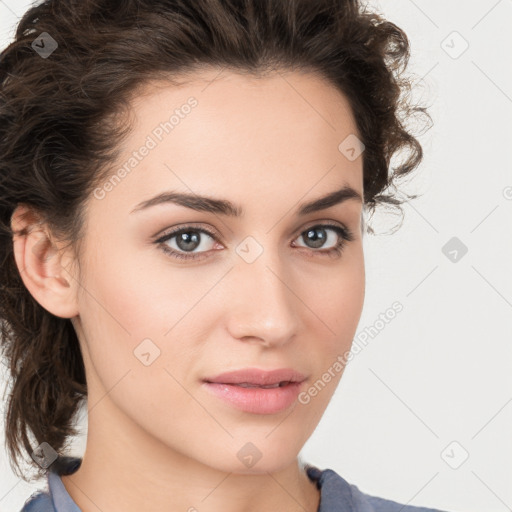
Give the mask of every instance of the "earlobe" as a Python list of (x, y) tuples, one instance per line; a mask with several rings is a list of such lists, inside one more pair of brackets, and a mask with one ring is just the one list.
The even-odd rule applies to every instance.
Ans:
[(30, 208), (24, 205), (18, 205), (11, 218), (11, 227), (13, 231), (13, 246), (15, 261), (25, 286), (37, 302), (45, 309), (56, 316), (64, 318), (72, 318), (78, 314), (75, 280), (62, 265), (63, 255), (52, 238), (49, 229)]

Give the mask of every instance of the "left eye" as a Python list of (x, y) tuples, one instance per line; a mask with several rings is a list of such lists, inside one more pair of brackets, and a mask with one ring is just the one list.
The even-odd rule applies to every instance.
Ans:
[(329, 240), (334, 245), (330, 246), (325, 249), (334, 248), (339, 246), (339, 239), (344, 238), (345, 232), (341, 227), (337, 226), (320, 225), (318, 226), (314, 226), (309, 228), (300, 235), (297, 239), (303, 239), (312, 245), (305, 247), (312, 248), (326, 248), (322, 246)]

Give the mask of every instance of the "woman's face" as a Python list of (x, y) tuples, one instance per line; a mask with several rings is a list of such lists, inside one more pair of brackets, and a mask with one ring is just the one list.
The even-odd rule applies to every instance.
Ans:
[[(357, 130), (348, 103), (334, 87), (313, 74), (288, 73), (257, 79), (219, 70), (197, 74), (197, 81), (178, 87), (154, 82), (132, 103), (136, 122), (108, 181), (101, 183), (86, 205), (86, 229), (76, 295), (78, 316), (72, 319), (82, 347), (89, 391), (89, 443), (98, 442), (104, 450), (129, 449), (133, 456), (182, 457), (225, 471), (255, 473), (278, 470), (292, 463), (321, 418), (343, 372), (342, 356), (350, 349), (364, 301), (364, 264), (361, 232), (362, 160), (354, 143)], [(248, 368), (260, 370), (291, 369), (302, 375), (303, 382), (273, 390), (204, 382), (223, 373)], [(355, 191), (301, 212), (307, 204), (346, 188)], [(165, 194), (187, 195), (172, 201), (150, 201)], [(352, 240), (343, 237), (349, 230)]]

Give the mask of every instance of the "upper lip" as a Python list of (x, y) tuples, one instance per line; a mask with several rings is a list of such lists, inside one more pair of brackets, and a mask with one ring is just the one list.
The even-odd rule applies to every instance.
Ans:
[(213, 383), (234, 384), (246, 383), (256, 385), (269, 385), (278, 384), (282, 382), (300, 382), (304, 381), (306, 377), (302, 373), (290, 368), (284, 368), (271, 370), (267, 370), (255, 368), (246, 368), (220, 374), (214, 377), (205, 378), (204, 381)]

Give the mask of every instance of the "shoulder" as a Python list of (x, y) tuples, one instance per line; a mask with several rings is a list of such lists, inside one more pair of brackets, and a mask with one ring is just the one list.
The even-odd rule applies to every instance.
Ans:
[(355, 511), (368, 512), (446, 512), (439, 509), (436, 509), (419, 506), (408, 505), (391, 500), (366, 494), (359, 490), (355, 485), (351, 485), (355, 506)]
[(56, 512), (51, 498), (48, 492), (42, 491), (37, 491), (29, 497), (26, 501), (23, 507), (19, 512)]
[(316, 481), (321, 491), (321, 498), (319, 512), (339, 512), (343, 511), (360, 512), (445, 512), (438, 509), (408, 505), (380, 497), (370, 495), (363, 492), (355, 485), (348, 482), (333, 470), (329, 469), (321, 470), (311, 465), (307, 465), (307, 473), (312, 480)]

